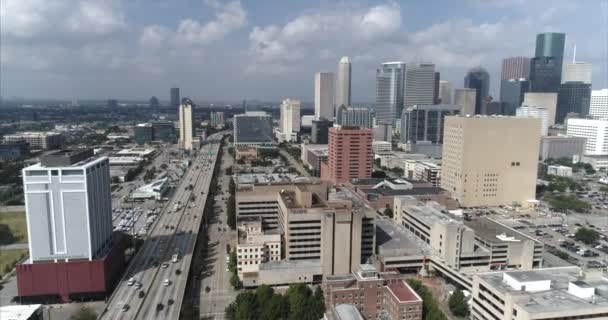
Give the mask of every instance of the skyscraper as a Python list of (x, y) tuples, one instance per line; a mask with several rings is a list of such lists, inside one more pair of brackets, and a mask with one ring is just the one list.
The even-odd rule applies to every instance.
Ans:
[(515, 115), (516, 111), (522, 104), (524, 98), (524, 94), (529, 91), (530, 84), (528, 80), (522, 78), (520, 79), (515, 79), (501, 80), (500, 97), (500, 101), (504, 103), (504, 107), (505, 115)]
[(557, 92), (561, 81), (561, 67), (556, 57), (536, 57), (531, 59), (530, 72), (530, 92)]
[(440, 80), (439, 85), (439, 90), (438, 95), (439, 93), (439, 99), (441, 104), (451, 104), (452, 100), (452, 86), (450, 82), (446, 80)]
[(311, 139), (314, 144), (328, 144), (328, 129), (333, 126), (333, 122), (326, 119), (321, 119), (319, 120), (313, 120), (312, 123), (311, 135)]
[(336, 119), (336, 123), (342, 126), (348, 127), (352, 127), (373, 128), (373, 111), (366, 107), (350, 107), (342, 106), (337, 109)]
[(548, 112), (546, 108), (533, 106), (522, 106), (516, 109), (516, 117), (527, 117), (540, 119), (541, 126), (540, 129), (540, 136), (547, 136), (548, 132), (549, 123), (548, 118)]
[(475, 67), (468, 71), (464, 79), (464, 88), (471, 88), (476, 90), (475, 110), (475, 114), (481, 114), (482, 112), (483, 101), (489, 96), (489, 89), (490, 77), (488, 73), (485, 68), (481, 67)]
[(180, 135), (179, 144), (181, 149), (188, 150), (192, 150), (193, 148), (194, 125), (193, 122), (193, 109), (194, 105), (192, 101), (188, 98), (184, 98), (179, 108)]
[(322, 165), (321, 180), (331, 181), (336, 184), (349, 182), (351, 179), (360, 178), (370, 178), (372, 170), (372, 129), (363, 129), (348, 127), (336, 128), (338, 127), (329, 128), (328, 155), (328, 159), (327, 164)]
[(463, 88), (461, 89), (455, 89), (454, 94), (454, 104), (460, 107), (460, 115), (475, 115), (475, 105), (476, 103), (477, 89)]
[(592, 64), (584, 62), (572, 62), (565, 65), (564, 71), (562, 77), (562, 83), (571, 82), (582, 82), (587, 84), (591, 84), (592, 80)]
[(439, 93), (440, 89), (440, 76), (441, 78), (440, 72), (435, 72), (434, 87), (434, 104), (440, 104), (440, 97)]
[[(435, 65), (431, 63), (413, 63), (411, 64), (407, 64), (405, 68), (406, 73), (405, 78), (405, 95), (404, 99), (405, 103), (404, 106), (407, 107), (415, 105), (431, 105), (435, 103)], [(399, 116), (401, 110), (397, 110), (397, 115)]]
[(376, 109), (375, 111), (377, 123), (389, 123), (394, 125), (396, 118), (400, 117), (404, 104), (405, 67), (407, 66), (402, 62), (386, 62), (381, 65), (381, 68), (377, 69), (376, 76)]
[(555, 64), (557, 65), (559, 78), (561, 79), (564, 52), (565, 40), (565, 34), (563, 33), (545, 32), (547, 33), (543, 33), (537, 34), (536, 38), (535, 57), (550, 57), (555, 58)]
[(590, 103), (590, 110), (589, 114), (596, 118), (608, 118), (608, 90), (607, 88), (599, 90), (592, 90), (591, 94)]
[(170, 91), (170, 106), (176, 108), (178, 108), (180, 105), (180, 89), (178, 88), (171, 88)]
[(300, 130), (300, 108), (301, 104), (299, 100), (285, 99), (282, 103), (280, 109), (280, 119), (278, 136), (278, 140), (282, 142), (285, 141), (289, 142), (297, 140), (297, 134)]
[(530, 58), (526, 57), (519, 56), (517, 57), (511, 57), (503, 59), (502, 64), (501, 76), (501, 80), (518, 79), (529, 79), (530, 67)]
[(334, 96), (336, 92), (334, 85), (334, 73), (326, 72), (319, 72), (315, 74), (315, 86), (314, 99), (315, 120), (325, 119), (332, 120), (334, 116)]
[(341, 59), (338, 66), (338, 71), (336, 83), (336, 93), (335, 102), (337, 108), (342, 105), (349, 106), (351, 105), (351, 63), (348, 57), (344, 55)]
[(257, 111), (248, 111), (246, 113), (234, 116), (233, 121), (233, 129), (234, 145), (273, 145), (272, 128), (272, 117), (265, 112)]
[(557, 100), (556, 123), (563, 123), (568, 113), (576, 113), (581, 116), (589, 115), (591, 90), (591, 84), (587, 84), (582, 82), (568, 82), (560, 85)]
[(459, 114), (460, 107), (453, 105), (439, 104), (441, 105), (417, 105), (404, 109), (401, 121), (400, 143), (404, 143), (415, 144), (419, 142), (429, 142), (433, 144), (442, 144), (443, 140), (444, 120), (446, 116)]

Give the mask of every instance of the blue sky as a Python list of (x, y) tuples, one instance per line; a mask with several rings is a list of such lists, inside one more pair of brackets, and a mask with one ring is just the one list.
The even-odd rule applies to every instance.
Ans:
[(238, 101), (245, 98), (277, 101), (289, 97), (312, 102), (314, 73), (318, 71), (335, 71), (339, 58), (347, 54), (353, 62), (353, 101), (358, 102), (373, 102), (375, 93), (374, 70), (381, 62), (391, 60), (435, 62), (444, 79), (451, 81), (456, 89), (461, 87), (467, 68), (481, 65), (489, 70), (492, 78), (491, 92), (497, 95), (501, 59), (510, 56), (533, 54), (535, 34), (546, 31), (566, 32), (566, 60), (570, 59), (573, 44), (577, 44), (577, 59), (594, 63), (594, 88), (607, 87), (608, 33), (606, 25), (607, 0), (472, 0), (382, 1), (162, 0), (1, 0), (0, 5), (0, 90), (3, 97), (53, 98), (146, 99), (154, 95), (166, 101), (171, 86), (179, 86), (184, 96), (211, 101)]

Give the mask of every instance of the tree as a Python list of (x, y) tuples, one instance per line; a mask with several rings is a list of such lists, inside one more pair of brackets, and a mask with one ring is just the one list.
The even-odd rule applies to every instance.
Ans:
[(227, 176), (231, 176), (233, 174), (233, 170), (232, 167), (229, 167), (225, 169), (225, 175)]
[(237, 274), (233, 273), (230, 278), (230, 282), (231, 286), (235, 289), (240, 289), (242, 284)]
[(591, 244), (599, 240), (600, 235), (597, 231), (587, 228), (583, 227), (579, 229), (578, 229), (575, 235), (575, 239), (582, 242), (586, 244)]
[(456, 316), (460, 317), (464, 317), (468, 316), (469, 312), (469, 308), (464, 293), (459, 289), (455, 290), (450, 298), (448, 303), (450, 311)]
[(96, 314), (91, 308), (87, 307), (81, 307), (75, 312), (71, 315), (70, 319), (73, 320), (95, 320), (97, 315)]
[(229, 184), (229, 192), (231, 195), (235, 195), (236, 190), (236, 186), (233, 178), (231, 178)]
[(385, 208), (384, 212), (383, 213), (384, 215), (390, 217), (388, 218), (393, 218), (393, 210), (390, 208)]
[(0, 224), (0, 245), (4, 245), (14, 243), (15, 239), (14, 235), (11, 230), (7, 224)]
[(234, 230), (236, 227), (236, 210), (235, 199), (234, 195), (230, 195), (227, 201), (227, 222), (230, 228)]
[(574, 196), (570, 195), (555, 195), (557, 196), (552, 196), (548, 198), (548, 202), (554, 210), (563, 212), (569, 210), (573, 210), (577, 212), (585, 212), (591, 209), (591, 205), (587, 202), (579, 199)]
[(383, 171), (374, 170), (372, 173), (372, 178), (386, 178), (386, 173)]
[(285, 297), (278, 294), (274, 294), (261, 310), (260, 312), (259, 319), (262, 320), (287, 319), (289, 312), (289, 305)]

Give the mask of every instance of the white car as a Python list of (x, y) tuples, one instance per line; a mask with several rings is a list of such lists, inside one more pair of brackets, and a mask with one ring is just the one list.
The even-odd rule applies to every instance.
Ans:
[(130, 278), (127, 283), (128, 286), (133, 286), (135, 283), (136, 282), (134, 278)]
[(169, 286), (171, 283), (172, 282), (168, 279), (165, 279), (163, 283), (164, 286)]

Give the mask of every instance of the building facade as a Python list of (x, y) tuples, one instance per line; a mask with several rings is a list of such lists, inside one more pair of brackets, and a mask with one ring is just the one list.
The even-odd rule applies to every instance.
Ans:
[(160, 120), (158, 121), (152, 121), (151, 124), (153, 129), (154, 135), (154, 140), (157, 141), (173, 143), (175, 142), (176, 138), (175, 126), (173, 122)]
[(22, 132), (20, 133), (5, 135), (3, 139), (5, 143), (10, 143), (25, 142), (29, 144), (30, 149), (45, 150), (49, 150), (56, 149), (61, 147), (64, 141), (62, 133), (52, 132)]
[(339, 62), (338, 66), (338, 70), (336, 82), (336, 87), (335, 106), (339, 107), (343, 105), (347, 106), (351, 106), (351, 63), (349, 57), (343, 56)]
[(574, 61), (574, 62), (566, 64), (563, 72), (562, 79), (562, 83), (573, 82), (581, 82), (587, 84), (592, 84), (592, 64), (584, 62), (578, 62)]
[[(415, 105), (430, 105), (435, 104), (435, 65), (431, 63), (412, 63), (405, 66), (405, 85), (404, 108)], [(400, 114), (398, 109), (397, 114), (397, 118)]]
[(348, 107), (342, 106), (337, 108), (336, 120), (338, 125), (349, 127), (373, 128), (373, 112), (370, 108), (364, 107)]
[(299, 100), (285, 99), (282, 103), (280, 109), (280, 115), (279, 134), (285, 135), (286, 139), (283, 140), (289, 142), (294, 141), (293, 136), (297, 139), (297, 135), (300, 131), (300, 108), (301, 104)]
[[(512, 57), (506, 58), (502, 60), (501, 76), (501, 80), (518, 79), (529, 79), (530, 67), (530, 57), (525, 57), (519, 56), (517, 57)], [(502, 100), (502, 94), (501, 97)]]
[(387, 62), (382, 64), (380, 68), (376, 70), (376, 99), (375, 114), (377, 123), (389, 123), (394, 126), (396, 118), (400, 117), (404, 104), (405, 82), (405, 71), (406, 65), (402, 62)]
[(587, 84), (582, 82), (567, 82), (560, 85), (558, 94), (556, 118), (556, 123), (563, 123), (569, 113), (574, 113), (580, 116), (585, 116), (589, 114), (590, 108), (591, 84)]
[(608, 88), (606, 89), (596, 90), (592, 90), (590, 100), (590, 107), (589, 114), (595, 118), (608, 118)]
[(567, 122), (567, 136), (586, 138), (585, 151), (584, 153), (588, 155), (604, 155), (608, 154), (608, 119), (586, 119), (570, 118)]
[(233, 129), (234, 145), (273, 145), (272, 132), (272, 117), (264, 112), (246, 112), (245, 114), (235, 115), (233, 119)]
[(565, 34), (563, 33), (546, 32), (544, 33), (537, 34), (536, 38), (535, 53), (535, 57), (552, 57), (556, 59), (556, 64), (559, 68), (559, 75), (561, 80), (565, 42)]
[(139, 144), (143, 144), (148, 143), (154, 140), (154, 133), (152, 125), (148, 123), (143, 123), (141, 124), (137, 124), (134, 128), (134, 141)]
[(533, 106), (546, 109), (548, 113), (549, 127), (555, 124), (557, 105), (557, 93), (535, 92), (526, 92), (524, 95), (524, 99), (521, 105)]
[(557, 58), (553, 57), (536, 57), (531, 59), (530, 74), (530, 92), (558, 92), (561, 81), (561, 65)]
[(548, 113), (545, 108), (532, 106), (532, 107), (523, 105), (525, 106), (518, 107), (516, 111), (516, 117), (526, 117), (539, 119), (541, 124), (540, 129), (540, 136), (544, 136), (548, 135)]
[(571, 158), (574, 156), (580, 156), (584, 154), (586, 142), (587, 138), (561, 135), (556, 136), (545, 136), (541, 137), (541, 147), (540, 156), (543, 161), (550, 158), (555, 159), (564, 158)]
[(451, 104), (452, 102), (452, 87), (451, 82), (450, 82), (446, 80), (440, 80), (439, 83), (439, 93), (438, 91), (439, 99), (439, 104)]
[(173, 107), (178, 108), (180, 105), (180, 89), (178, 88), (171, 88), (170, 91), (170, 106)]
[(180, 134), (180, 138), (179, 142), (182, 149), (187, 150), (193, 150), (194, 146), (194, 134), (193, 111), (194, 105), (192, 101), (188, 98), (184, 98), (179, 108)]
[(312, 122), (311, 135), (311, 139), (314, 144), (328, 144), (328, 130), (333, 126), (333, 122), (325, 119), (319, 120), (313, 120)]
[(540, 139), (540, 123), (537, 119), (508, 117), (479, 117), (451, 116), (446, 118), (444, 136), (441, 187), (451, 192), (454, 197), (465, 207), (508, 205), (518, 204), (527, 208), (535, 198), (536, 188), (537, 167)]
[(333, 120), (334, 116), (334, 99), (336, 91), (334, 84), (334, 73), (328, 72), (319, 72), (315, 74), (314, 111), (315, 120), (325, 119), (328, 120)]
[(210, 115), (210, 122), (209, 124), (214, 127), (221, 127), (224, 123), (225, 121), (224, 112), (211, 112)]
[(401, 120), (400, 143), (415, 144), (422, 141), (427, 141), (436, 144), (442, 144), (443, 140), (444, 120), (446, 116), (459, 114), (460, 108), (454, 105), (418, 105), (410, 107), (403, 111)]
[(477, 89), (464, 88), (462, 89), (455, 89), (454, 94), (454, 104), (460, 108), (460, 114), (465, 115), (475, 115), (475, 108), (477, 93)]
[(525, 93), (529, 91), (529, 87), (530, 85), (529, 81), (523, 78), (517, 79), (510, 78), (512, 79), (501, 80), (500, 96), (500, 100), (504, 105), (504, 115), (515, 115), (516, 109), (522, 106), (522, 101), (523, 103)]
[(464, 79), (464, 87), (466, 88), (475, 89), (476, 93), (475, 106), (475, 110), (474, 114), (482, 114), (482, 109), (483, 101), (489, 96), (490, 76), (486, 69), (482, 67), (477, 67), (468, 71)]
[(372, 145), (373, 135), (371, 129), (364, 129), (347, 127), (337, 128), (329, 128), (328, 154), (327, 169), (324, 176), (323, 168), (321, 179), (331, 181), (336, 184), (344, 183), (356, 178), (367, 178), (371, 177), (372, 167)]

